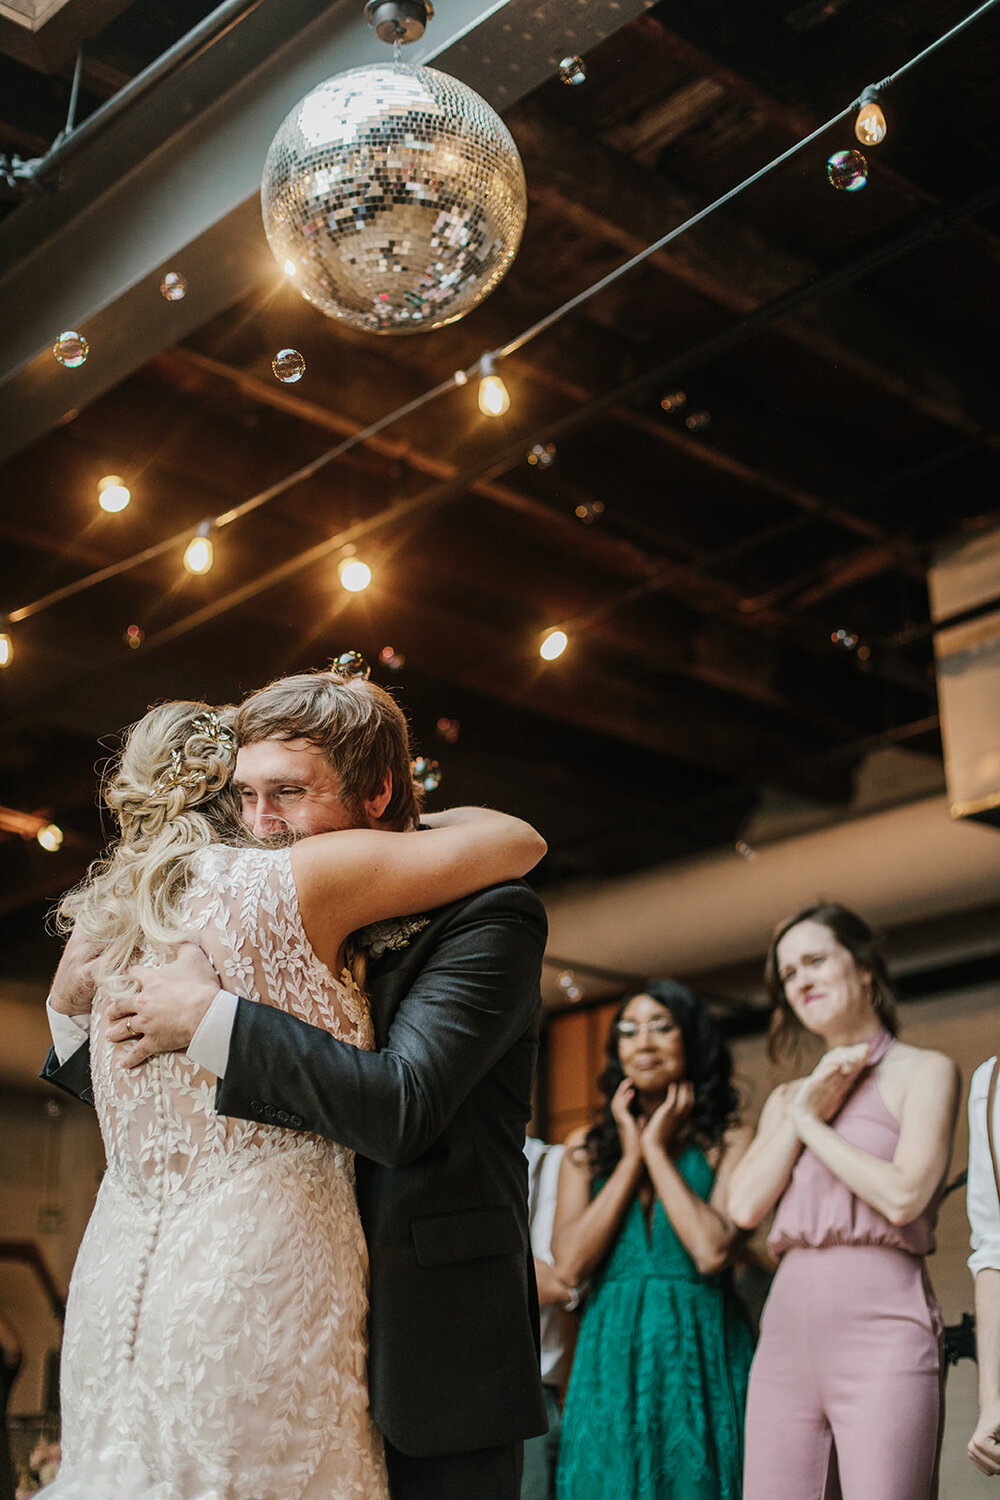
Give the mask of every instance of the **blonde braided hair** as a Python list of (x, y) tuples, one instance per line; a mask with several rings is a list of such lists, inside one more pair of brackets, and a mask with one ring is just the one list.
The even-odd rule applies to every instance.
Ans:
[(185, 936), (179, 925), (179, 906), (188, 884), (192, 857), (209, 843), (250, 843), (231, 784), (236, 752), (232, 709), (215, 710), (201, 702), (178, 701), (157, 705), (125, 732), (121, 753), (103, 781), (102, 795), (119, 826), (119, 836), (107, 857), (92, 864), (85, 881), (62, 898), (56, 910), (56, 927), (63, 932), (75, 927), (102, 950), (94, 971), (97, 984), (116, 995), (135, 989), (124, 973), (142, 946), (164, 953)]

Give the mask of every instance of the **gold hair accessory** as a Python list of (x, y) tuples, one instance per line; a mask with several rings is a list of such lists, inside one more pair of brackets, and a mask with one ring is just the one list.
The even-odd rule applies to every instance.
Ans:
[[(194, 791), (205, 783), (205, 771), (196, 769), (186, 770), (182, 751), (178, 747), (172, 753), (169, 767), (158, 777), (153, 789), (158, 794), (178, 788)], [(196, 736), (208, 741), (216, 750), (234, 754), (236, 746), (235, 737), (231, 729), (222, 723), (217, 713), (213, 711), (207, 711), (193, 718), (188, 738)]]

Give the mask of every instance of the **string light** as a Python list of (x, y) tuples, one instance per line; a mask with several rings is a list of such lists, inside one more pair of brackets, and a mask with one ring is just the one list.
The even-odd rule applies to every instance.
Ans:
[(364, 561), (356, 557), (352, 556), (342, 559), (338, 566), (338, 572), (341, 585), (346, 591), (353, 593), (361, 592), (369, 586), (372, 580), (372, 570)]
[[(999, 0), (987, 0), (876, 85), (869, 86), (859, 98), (692, 215), (527, 328), (493, 354), (483, 356), (478, 364), (453, 375), (353, 434), (272, 485), (220, 515), (210, 525), (228, 525), (309, 478), (336, 459), (456, 387), (480, 372), (479, 407), (488, 415), (500, 415), (509, 408), (509, 395), (502, 380), (495, 375), (495, 359), (513, 354), (672, 243), (810, 146), (869, 100), (867, 96), (883, 91), (993, 9)], [(79, 579), (7, 614), (10, 621), (26, 619), (109, 578), (118, 576), (175, 548), (184, 538), (183, 531), (115, 564)], [(76, 333), (61, 336), (54, 351), (61, 363), (83, 362), (89, 352), (85, 338)], [(11, 637), (0, 631), (0, 668), (10, 664), (12, 653)], [(195, 555), (208, 559), (204, 572), (210, 568), (213, 550), (207, 531), (197, 539), (208, 544)], [(290, 564), (267, 575), (267, 582), (292, 570)], [(73, 338), (81, 347), (69, 350), (62, 347), (63, 339)], [(299, 566), (307, 564), (316, 548), (297, 558)], [(665, 409), (675, 409), (682, 402), (664, 403)], [(174, 639), (180, 630), (173, 626), (168, 638)], [(291, 264), (287, 264), (285, 274), (295, 274)], [(233, 599), (247, 597), (244, 589)], [(168, 637), (162, 631), (156, 642)], [(564, 643), (553, 656), (565, 649)]]
[(546, 634), (539, 648), (539, 654), (545, 660), (555, 660), (564, 653), (568, 644), (568, 637), (565, 632), (559, 629), (553, 629)]
[(188, 544), (183, 557), (183, 565), (188, 573), (198, 576), (206, 574), (212, 569), (214, 562), (214, 545), (210, 537), (211, 523), (203, 522), (195, 535)]
[(480, 371), (481, 377), (478, 390), (478, 403), (480, 411), (486, 416), (497, 417), (506, 413), (510, 407), (510, 396), (505, 384), (495, 371), (495, 358), (491, 355), (484, 355), (480, 362)]
[(886, 136), (887, 126), (884, 114), (877, 100), (881, 88), (877, 84), (866, 88), (862, 93), (859, 101), (860, 107), (855, 124), (855, 135), (862, 144), (868, 146), (878, 145)]
[(131, 498), (131, 492), (120, 475), (112, 474), (101, 478), (98, 483), (98, 495), (100, 508), (109, 513), (119, 513), (129, 505)]
[(64, 838), (62, 829), (54, 823), (48, 823), (37, 830), (36, 839), (40, 846), (48, 852), (57, 852), (62, 845)]

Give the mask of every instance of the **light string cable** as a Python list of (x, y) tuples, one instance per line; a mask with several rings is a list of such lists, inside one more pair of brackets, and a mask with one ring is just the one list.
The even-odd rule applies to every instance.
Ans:
[[(807, 148), (859, 107), (860, 95), (832, 117), (696, 213), (494, 351), (488, 352), (483, 358), (501, 359), (519, 350), (554, 325)], [(240, 504), (201, 524), (215, 530), (230, 524), (310, 478), (339, 457), (458, 386), (464, 386), (480, 372), (481, 359), (390, 412)], [(0, 624), (22, 622), (66, 599), (143, 565), (190, 539), (199, 528), (189, 526), (161, 542), (51, 592), (0, 617)], [(874, 86), (881, 92), (1000, 4), (1000, 0), (985, 0), (975, 10)], [(344, 535), (309, 550), (267, 576), (270, 583), (345, 542)], [(260, 589), (252, 585), (231, 595), (231, 608)], [(157, 639), (180, 633), (167, 629)]]

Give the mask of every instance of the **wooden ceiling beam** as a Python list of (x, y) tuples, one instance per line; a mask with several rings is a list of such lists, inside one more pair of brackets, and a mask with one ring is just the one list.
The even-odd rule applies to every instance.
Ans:
[[(787, 314), (774, 326), (777, 333), (867, 385), (922, 412), (935, 421), (965, 433), (979, 433), (982, 422), (979, 414), (1000, 405), (1000, 387), (987, 369), (970, 369), (968, 358), (918, 335), (911, 327), (856, 291), (838, 292), (835, 308), (813, 306)], [(583, 233), (633, 255), (660, 238), (668, 226), (685, 221), (705, 205), (638, 167), (626, 157), (591, 138), (582, 148), (579, 131), (551, 118), (533, 101), (525, 101), (508, 118), (525, 164), (530, 200)], [(816, 279), (820, 268), (765, 240), (731, 210), (722, 210), (649, 258), (647, 264), (740, 316)], [(850, 339), (844, 338), (844, 322), (850, 323)]]

